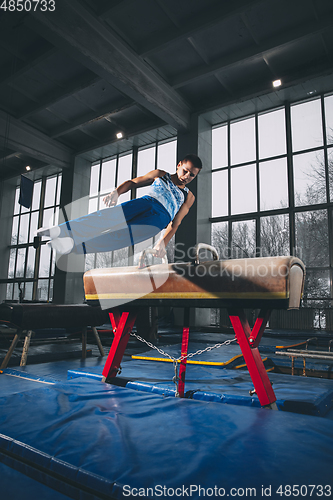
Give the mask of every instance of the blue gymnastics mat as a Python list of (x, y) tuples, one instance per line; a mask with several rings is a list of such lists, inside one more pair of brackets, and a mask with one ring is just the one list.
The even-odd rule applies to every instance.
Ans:
[[(126, 497), (134, 498), (140, 489), (151, 488), (156, 493), (159, 487), (177, 489), (192, 488), (192, 498), (203, 497), (196, 488), (224, 488), (226, 497), (232, 489), (256, 488), (256, 496), (260, 498), (262, 487), (271, 488), (271, 498), (282, 498), (277, 492), (280, 485), (332, 485), (333, 421), (312, 416), (185, 399), (174, 398), (117, 387), (87, 378), (79, 378), (1, 397), (0, 435), (0, 461), (3, 467), (10, 467), (13, 479), (18, 481), (22, 474), (39, 484), (35, 495), (28, 487), (21, 492), (26, 500), (35, 500), (44, 486), (59, 493), (59, 497), (49, 496), (44, 498), (71, 498), (86, 499), (109, 498), (122, 499)], [(7, 481), (1, 497), (15, 500), (17, 485)]]

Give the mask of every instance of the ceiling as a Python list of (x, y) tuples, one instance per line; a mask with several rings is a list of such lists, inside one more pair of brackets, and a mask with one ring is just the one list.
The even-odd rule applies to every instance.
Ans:
[[(189, 127), (192, 114), (203, 114), (212, 125), (224, 120), (303, 98), (312, 93), (333, 91), (333, 0), (150, 0), (55, 0), (55, 10), (44, 12), (0, 12), (0, 180), (22, 174), (27, 163), (35, 172), (45, 168), (57, 170), (70, 167), (74, 155), (81, 155), (91, 161), (127, 151), (134, 146), (143, 146), (158, 140), (168, 139)], [(279, 90), (273, 91), (271, 82), (279, 77), (284, 84)], [(124, 139), (118, 140), (115, 134), (123, 131)]]

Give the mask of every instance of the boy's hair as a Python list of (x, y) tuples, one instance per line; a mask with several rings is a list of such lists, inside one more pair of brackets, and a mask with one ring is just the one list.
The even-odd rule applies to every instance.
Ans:
[(202, 162), (201, 160), (197, 155), (193, 154), (187, 154), (183, 159), (181, 163), (185, 163), (188, 161), (190, 161), (192, 163), (195, 168), (202, 169)]

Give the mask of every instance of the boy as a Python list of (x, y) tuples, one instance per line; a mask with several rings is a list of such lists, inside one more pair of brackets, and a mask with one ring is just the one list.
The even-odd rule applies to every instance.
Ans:
[[(36, 232), (40, 236), (49, 236), (51, 239), (49, 243), (58, 254), (67, 254), (73, 251), (77, 253), (91, 253), (115, 250), (139, 243), (159, 233), (162, 229), (166, 228), (164, 236), (154, 247), (156, 257), (162, 257), (166, 254), (165, 248), (175, 233), (194, 202), (195, 198), (187, 186), (198, 174), (202, 167), (202, 162), (198, 156), (189, 153), (183, 160), (179, 162), (175, 173), (171, 175), (163, 170), (156, 169), (142, 176), (126, 181), (103, 199), (107, 208), (50, 228), (41, 228)], [(117, 206), (118, 197), (133, 188), (138, 188), (144, 186), (151, 186), (148, 195), (129, 201)]]

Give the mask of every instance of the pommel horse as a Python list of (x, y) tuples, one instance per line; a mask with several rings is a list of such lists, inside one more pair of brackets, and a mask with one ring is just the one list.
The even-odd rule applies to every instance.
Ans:
[[(276, 398), (258, 349), (259, 344), (273, 309), (298, 309), (304, 287), (305, 267), (301, 260), (289, 256), (227, 260), (220, 260), (215, 249), (209, 245), (199, 244), (196, 250), (196, 259), (192, 262), (167, 264), (166, 262), (157, 265), (145, 266), (141, 257), (138, 267), (128, 267), (90, 270), (84, 274), (84, 284), (86, 300), (90, 305), (99, 305), (109, 311), (112, 326), (115, 336), (103, 372), (103, 381), (116, 376), (132, 329), (134, 325), (138, 308), (150, 306), (171, 306), (188, 308), (197, 307), (227, 308), (234, 331), (248, 369), (261, 406), (276, 409)], [(184, 326), (181, 353), (184, 358), (180, 365), (178, 390), (180, 397), (184, 396), (185, 373), (189, 334), (188, 313)], [(245, 308), (260, 309), (252, 331), (244, 311)], [(202, 248), (213, 252), (213, 260), (200, 262), (199, 252)]]

